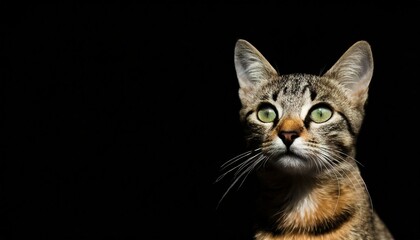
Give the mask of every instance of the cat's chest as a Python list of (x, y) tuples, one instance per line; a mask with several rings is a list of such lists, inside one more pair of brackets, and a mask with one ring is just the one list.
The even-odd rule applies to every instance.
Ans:
[[(271, 202), (266, 202), (265, 214), (270, 214), (270, 222), (274, 223), (274, 230), (260, 230), (255, 236), (255, 240), (276, 240), (311, 239), (315, 240), (344, 239), (348, 240), (349, 233), (353, 227), (356, 218), (355, 213), (350, 206), (354, 204), (354, 199), (345, 191), (332, 196), (330, 192), (335, 190), (321, 188), (312, 191), (303, 196), (299, 194), (296, 196), (285, 196), (284, 194), (282, 199), (278, 198), (271, 198)], [(284, 197), (290, 197), (285, 201)]]
[(300, 185), (293, 186), (288, 189), (283, 189), (262, 192), (259, 202), (260, 210), (260, 214), (269, 218), (271, 222), (275, 223), (277, 229), (285, 229), (295, 231), (304, 229), (307, 230), (315, 229), (337, 218), (344, 218), (349, 216), (341, 214), (351, 212), (351, 207), (355, 202), (357, 198), (354, 194), (354, 189), (345, 185), (341, 185), (336, 183), (328, 183), (321, 185), (313, 185), (307, 184), (312, 187)]

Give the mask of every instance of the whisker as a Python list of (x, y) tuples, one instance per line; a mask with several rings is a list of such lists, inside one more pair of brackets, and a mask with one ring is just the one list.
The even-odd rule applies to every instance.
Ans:
[(347, 154), (342, 151), (335, 149), (334, 150), (329, 148), (325, 146), (319, 146), (319, 147), (324, 149), (328, 151), (330, 151), (342, 160), (344, 160), (346, 159), (341, 156), (340, 155), (340, 154), (343, 155), (351, 160), (355, 161), (358, 164), (363, 167), (364, 167), (364, 165), (353, 157)]
[[(245, 175), (244, 180), (248, 175), (250, 171), (252, 171), (254, 165), (252, 165), (256, 163), (254, 162), (253, 164), (252, 159), (248, 159), (242, 164), (240, 165), (246, 165), (249, 167), (245, 168), (241, 168), (244, 169), (246, 169), (245, 170), (241, 172), (237, 177), (236, 174), (234, 180), (222, 196), (218, 203), (217, 208), (221, 203), (222, 201), (225, 197), (236, 184), (241, 178), (241, 177)], [(242, 185), (243, 181), (242, 182), (239, 186), (239, 187)]]
[(333, 166), (338, 164), (333, 161), (330, 161), (328, 154), (325, 153), (321, 151), (321, 159), (324, 161), (320, 161), (325, 165), (326, 165), (330, 166), (335, 177), (337, 183), (337, 187), (338, 193), (335, 206), (334, 207), (334, 212), (337, 210), (339, 199), (341, 195), (340, 180), (341, 179), (337, 176), (339, 175), (342, 179), (343, 177), (343, 176), (339, 171), (334, 168), (335, 167)]
[(252, 156), (244, 162), (241, 163), (237, 166), (233, 167), (230, 169), (226, 171), (217, 178), (215, 182), (219, 182), (221, 180), (227, 175), (231, 172), (235, 170), (237, 168), (239, 168), (247, 161), (254, 158), (260, 154), (261, 154), (260, 149), (260, 148), (257, 149), (248, 151), (237, 156), (229, 160), (225, 163), (222, 165), (222, 169), (220, 170), (225, 170), (228, 166), (232, 165), (237, 162), (254, 153), (257, 153), (253, 156)]
[(243, 172), (247, 172), (247, 173), (238, 187), (239, 189), (242, 186), (248, 176), (257, 165), (258, 165), (267, 158), (268, 157), (266, 157), (262, 155), (260, 155), (258, 159)]
[[(252, 160), (256, 158), (257, 157), (259, 158), (254, 162), (258, 162), (258, 161), (260, 158), (262, 154), (263, 153), (259, 153), (255, 155), (246, 160), (246, 162), (250, 162), (250, 164), (252, 164)], [(239, 172), (240, 172), (245, 168), (247, 164), (241, 164), (237, 167), (239, 167), (235, 173), (234, 176), (235, 177), (237, 176)]]
[(229, 160), (229, 164), (224, 166), (225, 170), (227, 166), (228, 166), (238, 162), (239, 160), (247, 158), (244, 161), (226, 171), (220, 176), (217, 178), (216, 182), (220, 181), (223, 178), (232, 171), (236, 170), (233, 179), (233, 181), (224, 193), (218, 203), (217, 208), (225, 197), (237, 183), (241, 180), (240, 184), (238, 186), (238, 190), (243, 184), (248, 176), (260, 163), (264, 161), (266, 157), (262, 155), (261, 148), (258, 148), (241, 154)]
[[(319, 152), (318, 158), (312, 155), (310, 155), (313, 160), (316, 164), (317, 168), (321, 168), (323, 165), (325, 168), (329, 168), (333, 169), (333, 173), (336, 179), (338, 193), (335, 206), (334, 208), (334, 212), (335, 212), (338, 206), (339, 199), (341, 195), (340, 180), (338, 176), (339, 174), (341, 178), (343, 178), (342, 174), (337, 170), (334, 167), (334, 161), (330, 161), (329, 155), (325, 152), (323, 151), (319, 151)], [(320, 149), (322, 148), (317, 148), (318, 145), (316, 145), (312, 144), (308, 146), (310, 151), (313, 152), (318, 152), (316, 149)], [(317, 161), (317, 159), (319, 159), (322, 161)]]
[[(326, 152), (333, 157), (335, 157), (339, 159), (341, 163), (345, 165), (350, 164), (347, 160), (340, 155), (343, 155), (359, 164), (363, 166), (363, 165), (354, 158), (353, 157), (346, 154), (341, 151), (328, 148), (329, 147), (321, 146), (320, 144), (319, 148)], [(354, 177), (352, 178), (357, 180), (357, 184), (363, 188), (364, 188), (368, 196), (370, 202), (371, 208), (372, 213), (373, 211), (373, 201), (371, 197), (365, 181), (364, 180), (364, 179), (359, 176), (355, 176), (355, 173), (351, 170), (350, 173)], [(350, 181), (353, 186), (353, 188), (357, 189), (356, 182), (355, 184), (347, 173), (349, 171), (343, 171), (343, 172)]]
[(240, 154), (230, 159), (221, 165), (221, 169), (224, 169), (229, 166), (233, 164), (243, 158), (250, 155), (255, 152), (260, 150), (262, 148), (258, 148), (256, 149), (250, 150)]
[[(226, 171), (222, 174), (216, 179), (216, 182), (220, 181), (222, 179), (231, 172), (237, 169), (235, 175), (236, 178), (237, 173), (243, 169), (247, 164), (247, 162), (251, 162), (252, 160), (253, 159), (263, 153), (260, 152), (255, 155), (248, 158), (248, 159), (243, 162), (242, 162), (237, 166), (233, 167), (230, 169)], [(244, 158), (243, 156), (241, 159)]]

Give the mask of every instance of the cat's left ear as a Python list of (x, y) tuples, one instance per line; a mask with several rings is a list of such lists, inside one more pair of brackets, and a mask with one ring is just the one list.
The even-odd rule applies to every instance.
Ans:
[(331, 78), (336, 79), (347, 89), (353, 102), (357, 104), (364, 104), (367, 98), (369, 85), (373, 74), (373, 58), (371, 48), (368, 42), (364, 41), (358, 41), (350, 47), (328, 71), (323, 75)]

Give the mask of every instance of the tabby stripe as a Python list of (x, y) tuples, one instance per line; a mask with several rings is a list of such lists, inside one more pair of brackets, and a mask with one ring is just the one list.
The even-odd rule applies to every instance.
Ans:
[(255, 110), (251, 110), (247, 112), (245, 116), (245, 118), (248, 118), (254, 111)]
[(351, 125), (349, 120), (343, 113), (339, 112), (336, 112), (345, 120), (347, 127), (347, 128), (351, 135), (354, 137), (356, 136), (356, 134)]
[(351, 220), (355, 213), (355, 209), (351, 208), (335, 216), (325, 220), (310, 228), (302, 231), (301, 228), (290, 231), (282, 228), (280, 229), (274, 226), (270, 229), (271, 228), (262, 228), (261, 230), (272, 233), (275, 236), (281, 236), (287, 234), (298, 234), (298, 235), (302, 234), (312, 236), (317, 236), (330, 233), (335, 231), (339, 229), (346, 223)]
[(310, 234), (315, 235), (320, 235), (328, 233), (338, 229), (352, 218), (355, 212), (356, 211), (352, 208), (347, 211), (344, 211), (338, 215), (331, 219), (329, 219), (327, 223), (322, 223), (315, 227), (310, 233)]
[(280, 91), (277, 91), (273, 93), (272, 98), (274, 101), (277, 101), (278, 96), (279, 92)]

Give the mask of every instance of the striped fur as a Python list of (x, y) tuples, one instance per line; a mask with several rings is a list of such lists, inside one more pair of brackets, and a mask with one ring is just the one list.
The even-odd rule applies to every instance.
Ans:
[[(364, 117), (364, 109), (373, 72), (373, 60), (370, 45), (365, 41), (360, 41), (351, 46), (333, 66), (322, 76), (303, 74), (280, 75), (254, 46), (245, 40), (239, 39), (235, 47), (235, 66), (239, 84), (239, 95), (242, 105), (240, 116), (244, 124), (250, 151), (229, 163), (231, 170), (236, 169), (238, 178), (245, 175), (251, 171), (255, 171), (261, 184), (255, 235), (255, 240), (340, 239), (346, 240), (359, 239), (393, 239), (392, 235), (373, 209), (370, 198), (360, 173), (355, 159), (356, 151), (356, 142)], [(260, 111), (267, 107), (275, 112), (276, 117), (267, 121), (260, 119), (270, 114)], [(319, 117), (327, 116), (329, 110), (332, 114), (328, 119), (317, 122)]]

